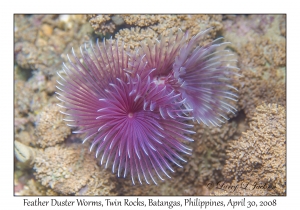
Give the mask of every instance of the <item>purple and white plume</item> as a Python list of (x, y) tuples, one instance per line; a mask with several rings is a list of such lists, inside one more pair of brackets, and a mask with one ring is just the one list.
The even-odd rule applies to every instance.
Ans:
[[(79, 128), (72, 133), (84, 133), (86, 137), (84, 141), (91, 140), (91, 150), (96, 147), (96, 157), (100, 157), (100, 163), (106, 166), (112, 165), (112, 171), (118, 175), (124, 177), (129, 173), (134, 184), (137, 177), (140, 183), (144, 181), (149, 184), (151, 180), (156, 184), (156, 177), (163, 179), (170, 176), (168, 171), (174, 172), (173, 165), (181, 167), (181, 163), (186, 161), (181, 157), (181, 153), (190, 154), (191, 150), (184, 143), (193, 140), (185, 135), (195, 133), (189, 129), (194, 126), (186, 123), (187, 116), (181, 116), (183, 101), (178, 100), (181, 94), (165, 94), (166, 88), (156, 87), (149, 76), (153, 70), (148, 71), (148, 75), (143, 74), (143, 81), (137, 73), (133, 79), (128, 71), (144, 72), (146, 63), (141, 61), (142, 57), (130, 60), (122, 47), (108, 43), (108, 46), (97, 43), (96, 47), (91, 44), (83, 46), (81, 50), (82, 64), (74, 52), (69, 59), (69, 64), (64, 64), (63, 70), (65, 75), (60, 75), (58, 99), (64, 102), (60, 106), (66, 109), (65, 113), (68, 125)], [(168, 112), (167, 107), (175, 108)], [(161, 115), (166, 109), (167, 115)]]
[(177, 34), (167, 38), (165, 37), (159, 41), (153, 42), (149, 40), (146, 42), (141, 43), (141, 47), (139, 53), (144, 56), (148, 63), (147, 67), (150, 69), (154, 68), (158, 69), (151, 74), (153, 80), (160, 84), (163, 84), (170, 89), (174, 90), (176, 94), (181, 93), (181, 99), (185, 100), (183, 111), (190, 110), (189, 116), (193, 117), (195, 121), (204, 123), (206, 125), (218, 126), (228, 120), (227, 113), (235, 113), (236, 110), (232, 103), (237, 101), (238, 96), (235, 92), (238, 90), (231, 85), (233, 81), (232, 77), (238, 69), (235, 65), (237, 61), (234, 59), (234, 55), (225, 49), (229, 43), (222, 42), (223, 38), (219, 38), (204, 46), (198, 46), (198, 44), (211, 29), (211, 28), (197, 34), (188, 41), (189, 34), (179, 30)]
[(162, 180), (166, 177), (171, 177), (169, 172), (174, 172), (173, 166), (182, 167), (181, 163), (186, 161), (182, 158), (182, 154), (190, 154), (192, 149), (186, 146), (187, 142), (194, 141), (187, 135), (195, 132), (191, 130), (193, 125), (189, 124), (189, 120), (195, 120), (204, 124), (217, 126), (226, 119), (228, 114), (236, 111), (229, 101), (237, 101), (237, 95), (232, 92), (237, 90), (231, 85), (232, 81), (231, 77), (237, 69), (234, 65), (235, 61), (231, 60), (232, 54), (225, 48), (228, 43), (222, 43), (220, 38), (205, 46), (198, 46), (199, 41), (211, 30), (208, 29), (189, 39), (188, 33), (180, 31), (176, 34), (155, 42), (150, 41), (141, 43), (141, 47), (133, 53), (123, 48), (124, 44), (112, 43), (112, 40), (101, 43), (97, 41), (96, 45), (89, 43), (84, 45), (80, 48), (81, 56), (77, 57), (73, 50), (72, 56), (68, 56), (69, 62), (63, 65), (63, 71), (59, 75), (57, 98), (63, 103), (58, 105), (65, 109), (62, 113), (66, 115), (65, 121), (70, 126), (78, 129), (72, 132), (86, 134), (83, 142), (91, 141), (91, 149), (96, 149), (96, 157), (99, 157), (100, 163), (112, 168), (113, 173), (117, 173), (118, 177), (125, 177), (129, 173), (134, 185), (136, 178), (141, 184), (145, 181), (148, 185), (152, 181), (157, 185), (157, 178)]

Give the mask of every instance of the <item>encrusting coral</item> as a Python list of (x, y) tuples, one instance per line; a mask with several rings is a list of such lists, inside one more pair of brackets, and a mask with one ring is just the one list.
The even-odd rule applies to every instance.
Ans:
[(115, 35), (116, 39), (118, 39), (120, 43), (123, 42), (125, 47), (129, 47), (132, 49), (138, 48), (140, 46), (140, 42), (147, 39), (152, 39), (152, 40), (157, 38), (157, 33), (156, 33), (151, 29), (150, 28), (142, 29), (139, 27), (132, 27), (131, 29), (127, 29), (127, 28), (119, 30), (118, 34)]
[[(233, 180), (237, 183), (242, 183), (240, 181), (249, 182), (248, 192), (245, 190), (241, 192), (235, 192), (234, 195), (253, 194), (251, 191), (255, 185), (269, 186), (271, 188), (263, 188), (258, 191), (256, 195), (285, 195), (286, 191), (286, 141), (285, 137), (286, 131), (286, 117), (285, 108), (276, 104), (265, 104), (257, 107), (254, 116), (250, 122), (250, 129), (243, 133), (239, 140), (235, 140), (230, 142), (227, 152), (228, 158), (224, 167), (223, 172), (224, 176), (227, 181), (231, 181)], [(250, 189), (250, 184), (253, 187)], [(232, 194), (229, 191), (228, 194)]]
[(37, 137), (37, 143), (40, 147), (44, 148), (46, 147), (53, 146), (64, 141), (67, 136), (71, 133), (71, 129), (63, 122), (63, 116), (60, 112), (60, 108), (56, 105), (55, 104), (51, 104), (51, 105), (46, 106), (43, 110), (37, 117), (35, 134)]
[[(189, 30), (191, 36), (195, 35), (201, 31), (207, 28), (212, 28), (214, 29), (210, 32), (213, 38), (222, 27), (222, 22), (221, 24), (222, 16), (220, 15), (133, 15), (129, 14), (115, 15), (100, 15), (92, 14), (86, 16), (89, 22), (95, 31), (95, 33), (104, 36), (108, 33), (115, 33), (115, 38), (117, 38), (121, 41), (125, 40), (125, 46), (129, 45), (131, 49), (133, 49), (138, 46), (140, 41), (146, 39), (144, 38), (149, 38), (153, 40), (157, 38), (157, 37), (168, 36), (170, 31), (176, 32), (179, 28), (185, 31)], [(124, 26), (125, 24), (126, 28), (116, 27), (119, 26)], [(201, 42), (198, 44), (203, 45), (203, 43)]]
[(130, 25), (134, 25), (139, 27), (143, 27), (156, 24), (157, 23), (161, 20), (162, 15), (137, 15), (123, 14), (121, 16), (126, 24)]
[(285, 107), (286, 97), (285, 73), (286, 71), (286, 38), (281, 34), (282, 29), (281, 25), (285, 23), (286, 19), (285, 15), (251, 15), (247, 16), (243, 15), (238, 15), (224, 20), (224, 26), (223, 30), (224, 36), (228, 41), (232, 42), (231, 48), (236, 52), (239, 58), (239, 66), (241, 70), (240, 74), (243, 76), (236, 85), (239, 90), (239, 109), (244, 111), (248, 120), (252, 118), (256, 107), (263, 103), (276, 103)]
[(113, 34), (116, 27), (114, 23), (111, 18), (112, 15), (103, 15), (99, 14), (101, 15), (86, 15), (87, 19), (93, 28), (95, 32), (96, 33), (100, 35), (104, 35), (104, 36), (108, 33)]
[(146, 27), (153, 29), (156, 33), (164, 35), (168, 35), (168, 31), (175, 28), (175, 32), (180, 27), (183, 31), (190, 30), (190, 34), (193, 36), (197, 34), (198, 32), (206, 28), (215, 27), (212, 33), (214, 37), (216, 32), (222, 28), (221, 19), (222, 21), (222, 16), (220, 15), (168, 15), (121, 15), (125, 23), (131, 26)]
[(48, 147), (36, 157), (34, 168), (36, 170), (35, 175), (36, 179), (40, 181), (45, 187), (50, 187), (54, 191), (60, 194), (65, 195), (77, 194), (86, 195), (91, 194), (97, 191), (97, 195), (113, 195), (114, 183), (110, 181), (110, 175), (104, 170), (100, 170), (94, 157), (94, 154), (89, 152), (88, 147), (80, 145), (72, 144), (65, 147), (56, 146), (54, 147)]

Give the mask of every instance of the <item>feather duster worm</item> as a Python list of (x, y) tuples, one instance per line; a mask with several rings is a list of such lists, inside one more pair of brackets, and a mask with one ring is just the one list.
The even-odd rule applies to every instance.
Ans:
[(167, 38), (165, 37), (155, 43), (149, 40), (146, 42), (141, 43), (140, 54), (145, 56), (145, 59), (148, 63), (147, 67), (151, 69), (156, 67), (156, 71), (151, 74), (152, 80), (157, 81), (157, 84), (163, 84), (169, 89), (181, 94), (181, 99), (185, 100), (184, 106), (186, 110), (190, 110), (189, 116), (193, 117), (198, 123), (202, 122), (206, 125), (220, 126), (220, 123), (224, 123), (224, 120), (228, 120), (227, 114), (236, 112), (235, 107), (231, 105), (231, 101), (237, 101), (238, 95), (234, 93), (238, 90), (230, 84), (233, 82), (232, 76), (238, 69), (235, 65), (236, 61), (230, 51), (225, 49), (229, 43), (227, 42), (222, 42), (223, 38), (219, 38), (204, 46), (197, 46), (199, 42), (211, 29), (208, 29), (199, 33), (188, 41), (188, 33), (184, 33), (179, 30), (176, 36), (171, 35)]
[[(164, 89), (159, 88), (151, 89), (152, 83), (149, 74), (153, 71), (148, 71), (148, 77), (142, 72), (146, 70), (146, 64), (138, 57), (129, 62), (129, 58), (122, 47), (109, 43), (107, 46), (98, 42), (96, 46), (86, 45), (81, 49), (82, 64), (74, 52), (69, 59), (69, 64), (63, 67), (65, 76), (60, 75), (58, 98), (63, 102), (60, 106), (66, 109), (64, 113), (69, 126), (80, 128), (72, 133), (86, 133), (85, 141), (92, 140), (91, 149), (96, 147), (96, 157), (101, 156), (100, 164), (105, 163), (105, 168), (112, 164), (112, 171), (123, 177), (130, 173), (133, 184), (136, 176), (141, 184), (144, 180), (149, 184), (151, 179), (156, 185), (156, 176), (163, 180), (165, 176), (170, 177), (168, 170), (173, 171), (172, 164), (182, 167), (179, 162), (185, 161), (180, 155), (180, 153), (190, 154), (191, 149), (184, 145), (184, 141), (193, 141), (184, 134), (195, 132), (188, 130), (193, 126), (185, 123), (186, 117), (180, 115), (183, 102), (176, 100), (180, 95), (169, 94), (165, 95)], [(176, 118), (168, 116), (161, 117), (161, 108), (167, 106), (177, 107), (178, 111), (172, 110), (172, 114), (178, 114)], [(144, 75), (143, 81), (137, 73), (132, 79), (128, 69), (137, 71)], [(146, 108), (149, 102), (149, 109)]]
[(191, 38), (188, 42), (188, 33), (179, 32), (174, 36), (170, 36), (168, 40), (164, 38), (156, 43), (150, 41), (142, 43), (140, 48), (135, 53), (131, 53), (118, 43), (112, 44), (112, 40), (101, 43), (97, 42), (95, 46), (91, 43), (85, 45), (80, 48), (82, 61), (73, 52), (72, 56), (68, 56), (69, 62), (63, 65), (63, 74), (58, 73), (61, 79), (58, 83), (58, 99), (63, 103), (58, 105), (66, 110), (61, 112), (66, 115), (65, 121), (71, 126), (79, 128), (72, 133), (82, 133), (86, 135), (83, 142), (91, 141), (91, 149), (96, 148), (96, 157), (100, 157), (100, 163), (112, 168), (112, 172), (124, 177), (129, 173), (134, 185), (137, 178), (141, 184), (144, 182), (157, 184), (156, 178), (163, 180), (165, 176), (171, 178), (169, 171), (174, 172), (173, 165), (181, 167), (181, 163), (186, 161), (181, 157), (181, 153), (190, 154), (191, 150), (185, 143), (193, 140), (186, 135), (194, 133), (190, 130), (193, 126), (186, 122), (192, 119), (205, 124), (217, 125), (225, 119), (228, 112), (234, 112), (235, 108), (226, 101), (229, 100), (236, 100), (237, 96), (229, 90), (235, 88), (230, 85), (234, 67), (231, 63), (229, 51), (224, 49), (227, 43), (219, 43), (220, 38), (205, 46), (200, 47), (196, 45), (209, 29)]

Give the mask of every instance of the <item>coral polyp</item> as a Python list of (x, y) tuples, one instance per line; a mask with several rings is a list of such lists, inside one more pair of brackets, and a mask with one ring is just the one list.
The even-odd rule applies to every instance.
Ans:
[(172, 35), (154, 43), (150, 41), (141, 43), (141, 47), (134, 52), (124, 49), (124, 45), (117, 41), (113, 44), (112, 40), (99, 42), (94, 45), (90, 43), (85, 44), (80, 48), (81, 58), (77, 56), (73, 50), (72, 56), (68, 56), (69, 62), (63, 65), (63, 72), (58, 74), (61, 78), (57, 87), (59, 89), (57, 98), (63, 103), (58, 105), (66, 110), (61, 111), (66, 115), (65, 120), (69, 126), (78, 128), (72, 132), (86, 134), (83, 142), (91, 141), (90, 151), (95, 148), (96, 154), (101, 164), (111, 168), (119, 177), (126, 177), (129, 173), (134, 185), (136, 178), (141, 184), (145, 181), (149, 185), (151, 181), (157, 185), (157, 178), (162, 180), (166, 177), (171, 177), (169, 172), (174, 172), (173, 166), (182, 167), (182, 162), (187, 162), (183, 159), (182, 154), (190, 154), (192, 149), (185, 144), (194, 140), (187, 136), (195, 132), (190, 129), (194, 126), (188, 123), (192, 120), (215, 126), (227, 119), (226, 115), (230, 112), (234, 113), (235, 109), (227, 100), (235, 101), (238, 96), (229, 90), (235, 88), (231, 85), (234, 66), (229, 58), (233, 55), (224, 49), (227, 43), (219, 43), (220, 38), (203, 47), (197, 46), (199, 42), (211, 29), (208, 29), (189, 39), (188, 33), (178, 31), (177, 35)]

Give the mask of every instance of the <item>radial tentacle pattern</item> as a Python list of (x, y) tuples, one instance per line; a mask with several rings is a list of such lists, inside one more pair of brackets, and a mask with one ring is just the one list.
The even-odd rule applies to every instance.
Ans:
[(85, 44), (80, 48), (81, 56), (77, 57), (73, 50), (72, 56), (68, 56), (69, 62), (63, 65), (63, 71), (59, 75), (57, 98), (63, 102), (58, 105), (64, 108), (65, 120), (68, 125), (78, 129), (72, 132), (85, 134), (84, 142), (91, 141), (91, 150), (96, 149), (96, 156), (105, 167), (111, 167), (113, 172), (119, 176), (125, 177), (129, 174), (134, 185), (136, 181), (157, 184), (157, 179), (163, 179), (170, 176), (170, 172), (174, 171), (173, 166), (179, 166), (186, 161), (182, 158), (182, 154), (190, 154), (191, 150), (186, 143), (193, 140), (187, 136), (195, 132), (191, 131), (192, 126), (186, 120), (193, 120), (209, 125), (218, 126), (228, 118), (228, 113), (235, 113), (236, 109), (232, 104), (237, 100), (236, 88), (232, 87), (233, 77), (238, 69), (232, 54), (226, 48), (229, 44), (219, 38), (204, 46), (198, 46), (201, 40), (212, 30), (208, 29), (190, 38), (188, 32), (184, 33), (180, 30), (175, 35), (171, 34), (161, 40), (142, 42), (140, 48), (133, 52), (124, 49), (124, 43), (120, 44), (111, 40), (95, 44), (89, 43)]
[[(199, 123), (201, 122), (207, 125), (220, 126), (220, 123), (224, 123), (228, 119), (227, 115), (236, 111), (235, 107), (232, 105), (232, 101), (237, 101), (238, 96), (235, 92), (238, 90), (231, 85), (233, 81), (232, 77), (238, 69), (232, 53), (225, 49), (229, 43), (223, 42), (221, 37), (204, 46), (197, 46), (201, 39), (213, 29), (210, 28), (199, 33), (189, 40), (188, 32), (183, 33), (180, 29), (176, 35), (162, 38), (161, 41), (153, 42), (149, 40), (141, 43), (141, 47), (139, 53), (144, 56), (147, 61), (146, 68), (151, 69), (157, 68), (151, 75), (151, 79), (157, 86), (162, 85), (175, 95), (179, 93), (181, 97), (177, 100), (184, 100), (184, 105), (181, 111), (190, 116)], [(140, 71), (136, 67), (135, 71)]]
[[(182, 94), (174, 89), (174, 85), (177, 81), (172, 75), (172, 70), (175, 59), (179, 52), (181, 48), (187, 40), (188, 36), (188, 33), (184, 33), (180, 29), (175, 36), (171, 31), (168, 37), (162, 37), (160, 41), (158, 39), (154, 42), (148, 39), (145, 41), (140, 43), (141, 46), (135, 54), (129, 54), (133, 61), (136, 57), (143, 57), (142, 63), (144, 61), (145, 69), (138, 68), (137, 63), (129, 65), (134, 67), (130, 74), (134, 77), (137, 75), (141, 75), (141, 79), (150, 80), (150, 95), (156, 95), (156, 99), (159, 98), (160, 104), (155, 101), (145, 101), (145, 106), (151, 109), (151, 105), (158, 106), (162, 117), (168, 116), (174, 119), (178, 117), (188, 119), (193, 119), (193, 117), (188, 114), (192, 110), (188, 108), (184, 108), (184, 104), (185, 100), (181, 95)], [(174, 82), (170, 81), (174, 79)], [(163, 99), (165, 103), (162, 102)]]
[(233, 82), (233, 75), (238, 75), (235, 71), (239, 69), (235, 66), (237, 61), (234, 56), (230, 51), (225, 49), (229, 43), (227, 42), (222, 42), (223, 38), (221, 37), (204, 46), (197, 46), (197, 44), (210, 29), (208, 29), (191, 38), (191, 40), (182, 47), (179, 54), (176, 58), (173, 67), (173, 77), (177, 80), (175, 88), (182, 94), (182, 97), (186, 99), (185, 108), (193, 110), (192, 115), (198, 123), (202, 122), (206, 125), (220, 126), (220, 123), (224, 123), (224, 120), (228, 120), (227, 113), (234, 113), (238, 110), (230, 103), (237, 101), (238, 97), (236, 88), (231, 85)]
[(133, 184), (137, 178), (140, 183), (148, 183), (152, 182), (157, 183), (157, 178), (162, 180), (166, 177), (170, 177), (174, 165), (181, 167), (181, 163), (186, 161), (181, 157), (182, 153), (190, 154), (191, 150), (185, 143), (193, 140), (186, 135), (194, 132), (190, 130), (193, 126), (186, 123), (187, 116), (182, 112), (184, 100), (179, 100), (181, 94), (175, 94), (171, 91), (166, 92), (166, 88), (156, 86), (150, 75), (157, 68), (148, 68), (144, 57), (135, 52), (129, 57), (123, 46), (104, 41), (101, 45), (98, 41), (95, 47), (92, 43), (81, 46), (81, 58), (77, 57), (73, 50), (73, 55), (69, 57), (69, 62), (63, 65), (63, 73), (57, 73), (60, 77), (57, 88), (59, 89), (57, 98), (63, 103), (58, 105), (66, 109), (62, 113), (66, 115), (65, 121), (71, 126), (79, 128), (72, 133), (82, 133), (86, 135), (84, 141), (91, 141), (91, 150), (95, 148), (97, 156), (105, 167), (111, 167), (113, 172), (120, 176), (130, 174)]

